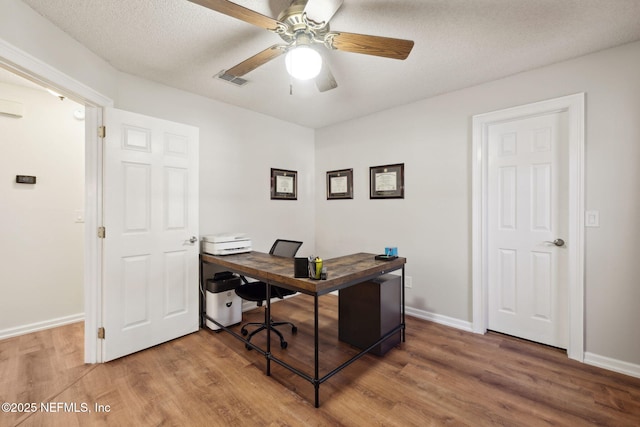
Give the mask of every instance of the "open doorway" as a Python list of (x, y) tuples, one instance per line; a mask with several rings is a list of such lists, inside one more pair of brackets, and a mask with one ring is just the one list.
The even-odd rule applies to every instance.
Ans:
[(102, 141), (97, 131), (102, 124), (102, 107), (113, 105), (113, 101), (53, 67), (34, 58), (23, 51), (7, 43), (0, 44), (0, 67), (48, 88), (59, 88), (62, 94), (85, 106), (85, 133), (84, 138), (85, 158), (85, 173), (84, 180), (85, 188), (84, 225), (84, 297), (85, 363), (101, 362), (101, 342), (97, 333), (102, 313), (100, 286), (102, 250), (101, 240), (96, 234), (102, 220)]
[[(0, 96), (6, 108), (0, 116), (1, 143), (0, 148), (0, 169), (3, 175), (0, 185), (0, 235), (0, 254), (5, 261), (0, 272), (0, 289), (4, 295), (0, 304), (0, 339), (84, 320), (84, 271), (85, 139), (84, 106), (70, 99), (47, 92), (45, 88), (6, 70), (0, 68)], [(35, 177), (35, 183), (17, 183), (17, 175)]]

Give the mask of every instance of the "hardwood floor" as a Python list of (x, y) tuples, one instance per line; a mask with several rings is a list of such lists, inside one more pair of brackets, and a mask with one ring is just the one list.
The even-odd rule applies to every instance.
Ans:
[[(83, 364), (83, 327), (80, 323), (0, 341), (0, 402), (37, 403), (35, 413), (0, 413), (0, 426), (153, 426), (157, 425), (202, 426), (359, 426), (496, 425), (519, 426), (556, 425), (579, 426), (587, 425), (640, 426), (640, 379), (611, 372), (569, 360), (564, 351), (493, 333), (477, 335), (409, 317), (407, 321), (407, 341), (382, 357), (366, 355), (320, 386), (321, 407), (313, 408), (313, 385), (272, 363), (272, 377), (264, 375), (265, 360), (257, 351), (247, 351), (242, 343), (228, 334), (204, 330), (106, 364), (89, 365)], [(273, 352), (309, 373), (312, 360), (312, 301), (310, 297), (300, 295), (273, 305), (273, 317), (278, 319), (288, 318), (298, 325), (298, 333), (293, 336), (285, 329), (289, 347), (282, 351), (274, 340)], [(337, 298), (331, 295), (320, 298), (323, 374), (356, 352), (337, 338)], [(245, 320), (262, 317), (261, 308), (245, 314)], [(42, 403), (59, 412), (43, 412)], [(264, 334), (258, 334), (255, 343), (265, 342)], [(102, 405), (103, 412), (96, 411), (96, 405)]]

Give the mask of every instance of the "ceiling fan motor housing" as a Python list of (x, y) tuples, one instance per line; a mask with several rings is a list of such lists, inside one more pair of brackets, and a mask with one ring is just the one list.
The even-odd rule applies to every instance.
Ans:
[(302, 44), (324, 43), (326, 34), (329, 32), (329, 24), (323, 22), (317, 23), (311, 19), (314, 17), (307, 17), (304, 10), (308, 0), (294, 0), (288, 8), (282, 11), (278, 17), (278, 21), (286, 25), (286, 30), (278, 33), (283, 40), (291, 45)]

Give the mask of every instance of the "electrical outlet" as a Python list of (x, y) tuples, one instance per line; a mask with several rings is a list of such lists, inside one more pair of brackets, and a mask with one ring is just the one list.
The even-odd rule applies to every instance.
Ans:
[(405, 288), (412, 288), (412, 277), (408, 276), (405, 276), (404, 284)]

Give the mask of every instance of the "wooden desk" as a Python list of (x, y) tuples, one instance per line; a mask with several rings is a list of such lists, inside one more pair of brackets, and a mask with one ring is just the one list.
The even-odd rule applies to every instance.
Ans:
[[(313, 384), (315, 389), (315, 408), (319, 407), (319, 385), (399, 331), (401, 331), (401, 340), (405, 341), (405, 326), (404, 267), (407, 259), (400, 257), (390, 261), (379, 261), (374, 259), (375, 254), (359, 253), (322, 261), (327, 270), (328, 280), (315, 280), (307, 278), (294, 278), (293, 258), (285, 258), (259, 252), (219, 256), (201, 254), (201, 281), (203, 281), (203, 264), (214, 264), (227, 270), (267, 282), (266, 319), (271, 318), (270, 305), (271, 286), (275, 285), (314, 296), (314, 376), (307, 374), (272, 355), (270, 346), (271, 330), (270, 324), (267, 328), (266, 350), (259, 348), (244, 338), (205, 314), (206, 318), (265, 356), (266, 360), (266, 374), (270, 376), (270, 362), (273, 361), (295, 373)], [(402, 269), (401, 323), (374, 343), (324, 376), (319, 378), (318, 297), (336, 290), (343, 289), (393, 271)]]

